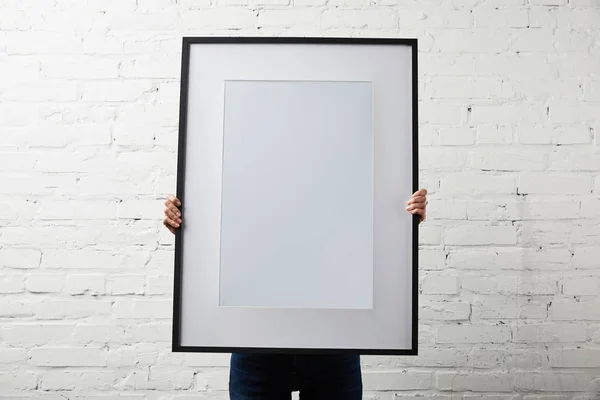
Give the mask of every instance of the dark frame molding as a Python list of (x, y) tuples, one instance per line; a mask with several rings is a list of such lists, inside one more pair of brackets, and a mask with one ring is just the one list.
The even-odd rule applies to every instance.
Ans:
[[(409, 46), (412, 51), (412, 124), (413, 146), (413, 193), (419, 189), (418, 136), (418, 40), (414, 38), (352, 38), (330, 37), (182, 37), (182, 44), (179, 121), (176, 192), (178, 199), (184, 199), (187, 115), (190, 51), (192, 44), (225, 44), (229, 43), (270, 44), (345, 44), (394, 45)], [(181, 346), (181, 309), (183, 233), (181, 229), (177, 229), (175, 234), (173, 316), (172, 335), (172, 352), (209, 353), (260, 353), (283, 354), (350, 354), (373, 355), (418, 355), (419, 265), (418, 254), (419, 218), (416, 214), (413, 218), (412, 233), (412, 347), (408, 349), (327, 349), (216, 347)], [(181, 213), (185, 214), (185, 204), (182, 200)]]

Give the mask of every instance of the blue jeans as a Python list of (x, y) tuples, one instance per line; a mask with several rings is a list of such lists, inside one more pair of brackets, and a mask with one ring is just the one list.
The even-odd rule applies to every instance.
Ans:
[(356, 355), (302, 355), (256, 354), (235, 354), (231, 356), (229, 391), (231, 400), (290, 400), (292, 391), (299, 391), (300, 400), (361, 400), (363, 390), (360, 361), (360, 357)]

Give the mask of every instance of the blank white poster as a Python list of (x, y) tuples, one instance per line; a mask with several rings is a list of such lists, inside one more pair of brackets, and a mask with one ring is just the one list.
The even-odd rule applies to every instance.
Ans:
[(371, 82), (229, 80), (224, 82), (223, 158), (221, 205), (219, 304), (223, 306), (293, 308), (370, 309), (373, 305), (373, 96)]

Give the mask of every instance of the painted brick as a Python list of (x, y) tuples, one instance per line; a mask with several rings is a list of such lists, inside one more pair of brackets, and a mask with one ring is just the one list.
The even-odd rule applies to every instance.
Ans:
[(93, 348), (33, 348), (29, 353), (29, 361), (32, 365), (41, 366), (66, 367), (89, 367), (102, 366), (106, 365), (106, 350)]
[(447, 228), (445, 231), (445, 243), (449, 245), (509, 245), (517, 243), (517, 232), (514, 226), (471, 226), (467, 227), (463, 227)]
[(436, 378), (436, 384), (437, 388), (443, 391), (484, 391), (497, 392), (510, 391), (513, 387), (512, 376), (506, 373), (486, 374), (468, 374), (446, 373), (439, 373)]
[(227, 399), (229, 354), (192, 354), (171, 352), (174, 236), (161, 226), (164, 196), (176, 190), (181, 36), (210, 35), (416, 37), (419, 41), (419, 184), (429, 190), (428, 220), (419, 227), (419, 271), (420, 293), (419, 357), (363, 356), (365, 400), (422, 399), (445, 400), (589, 400), (598, 393), (599, 347), (600, 174), (598, 106), (600, 102), (597, 0), (455, 0), (445, 1), (371, 0), (5, 0), (0, 3), (0, 349), (0, 399), (172, 400)]
[(461, 325), (459, 326), (441, 326), (438, 331), (437, 338), (437, 343), (505, 343), (509, 341), (511, 336), (510, 329), (506, 326), (493, 326)]

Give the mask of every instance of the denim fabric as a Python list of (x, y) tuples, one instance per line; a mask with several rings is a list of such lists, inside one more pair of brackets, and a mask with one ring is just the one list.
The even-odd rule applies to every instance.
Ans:
[(231, 400), (290, 400), (292, 391), (299, 391), (300, 400), (361, 400), (363, 389), (359, 355), (288, 355), (266, 354), (232, 354), (230, 371), (229, 390)]

